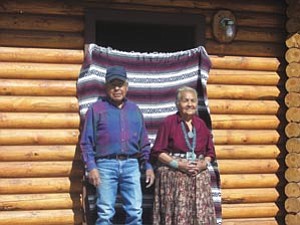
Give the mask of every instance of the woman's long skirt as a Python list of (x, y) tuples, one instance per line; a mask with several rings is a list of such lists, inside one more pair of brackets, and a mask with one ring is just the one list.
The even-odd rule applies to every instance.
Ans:
[(210, 182), (210, 175), (207, 169), (203, 171), (194, 177), (188, 175), (178, 170), (176, 170), (166, 166), (159, 166), (156, 172), (156, 179), (154, 200), (153, 213), (153, 225), (216, 225), (216, 218), (214, 205), (212, 197)]

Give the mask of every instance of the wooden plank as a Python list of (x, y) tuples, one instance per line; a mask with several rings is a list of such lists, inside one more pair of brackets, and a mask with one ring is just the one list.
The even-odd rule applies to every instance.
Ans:
[(50, 1), (52, 0), (40, 1), (38, 2), (34, 0), (29, 0), (25, 1), (19, 0), (3, 0), (1, 4), (0, 11), (1, 12), (19, 14), (17, 13), (35, 14), (68, 15), (84, 15), (84, 8), (79, 4), (81, 3), (74, 4), (74, 1)]
[(84, 39), (82, 33), (58, 32), (36, 31), (10, 30), (7, 30), (1, 29), (0, 32), (0, 45), (10, 47), (36, 47), (41, 48), (39, 47), (51, 48), (74, 49), (83, 49), (84, 45)]
[(0, 29), (19, 30), (26, 30), (35, 31), (33, 30), (42, 31), (49, 31), (70, 32), (77, 32), (79, 33), (84, 31), (84, 20), (82, 17), (66, 16), (55, 15), (25, 14), (12, 14), (4, 13), (0, 15)]
[(211, 69), (209, 73), (208, 82), (208, 84), (218, 84), (251, 85), (256, 85), (271, 86), (278, 85), (280, 79), (280, 75), (277, 72), (273, 71), (261, 71), (243, 70), (221, 69)]
[(38, 128), (43, 129), (54, 128), (58, 129), (63, 128), (79, 128), (80, 120), (78, 113), (26, 113), (22, 112), (18, 113), (14, 113), (0, 112), (1, 123), (0, 124), (0, 128), (21, 128), (19, 129), (26, 128)]
[(276, 204), (277, 203), (256, 203), (254, 204), (223, 204), (222, 207), (222, 218), (226, 219), (241, 218), (258, 218), (271, 217), (275, 217), (277, 214), (279, 210)]
[(64, 81), (56, 80), (35, 80), (15, 79), (0, 79), (0, 95), (4, 95), (35, 96), (76, 96), (76, 82), (67, 80), (68, 81), (62, 80)]
[(81, 207), (80, 196), (76, 194), (62, 193), (47, 193), (43, 194), (27, 194), (5, 195), (0, 195), (1, 200), (0, 205), (1, 211), (24, 210), (35, 210), (68, 209), (75, 209), (79, 210)]
[(280, 68), (280, 64), (281, 62), (276, 58), (263, 57), (253, 56), (249, 57), (241, 56), (229, 56), (231, 55), (218, 56), (218, 54), (214, 55), (210, 55), (210, 58), (212, 62), (212, 69), (221, 69), (242, 70), (246, 70), (267, 71), (278, 71)]
[(221, 174), (221, 185), (222, 189), (226, 189), (247, 188), (272, 188), (277, 187), (280, 181), (277, 175), (275, 174)]
[(55, 145), (59, 145), (63, 144), (70, 145), (77, 144), (79, 135), (79, 130), (75, 129), (64, 129), (66, 130), (60, 129), (0, 129), (0, 145)]
[(226, 159), (220, 159), (222, 160), (218, 160), (219, 168), (221, 174), (262, 174), (260, 173), (267, 174), (272, 174), (278, 172), (279, 166), (279, 165), (276, 159), (265, 159), (261, 160), (255, 159), (249, 159), (245, 160), (241, 159), (234, 160)]
[(13, 178), (0, 178), (0, 194), (26, 194), (47, 193), (82, 193), (82, 185), (81, 178), (73, 179), (71, 181), (69, 177), (52, 177), (51, 179), (47, 178), (21, 178), (17, 179)]
[[(1, 62), (11, 62), (9, 63), (18, 62), (44, 63), (63, 64), (68, 64), (67, 66), (76, 67), (74, 68), (77, 72), (79, 70), (79, 66), (69, 64), (73, 64), (82, 64), (84, 56), (84, 51), (82, 50), (62, 49), (30, 48), (4, 47), (0, 47), (0, 58)], [(15, 63), (10, 65), (16, 65)], [(68, 77), (69, 80), (72, 77)], [(42, 76), (44, 74), (39, 74)], [(1, 65), (5, 65), (4, 63)]]
[(223, 144), (221, 145), (228, 144), (239, 144), (239, 145), (243, 144), (247, 145), (248, 144), (263, 144), (267, 145), (272, 144), (278, 144), (279, 138), (280, 136), (276, 130), (213, 130), (214, 140), (215, 140), (215, 144)]
[(34, 63), (12, 62), (0, 62), (0, 78), (17, 79), (44, 79), (67, 80), (77, 80), (80, 71), (81, 65), (79, 64), (72, 64), (50, 63)]
[(280, 154), (280, 150), (278, 146), (276, 145), (215, 145), (216, 152), (218, 159), (274, 159), (278, 158)]
[(247, 42), (235, 41), (230, 44), (221, 44), (217, 42), (214, 40), (207, 40), (206, 43), (206, 49), (209, 55), (210, 54), (211, 55), (228, 56), (226, 55), (239, 56), (272, 57), (282, 57), (285, 53), (285, 49), (284, 45), (280, 44), (271, 43), (255, 42)]
[(262, 114), (271, 115), (275, 115), (277, 114), (279, 109), (279, 105), (276, 101), (270, 100), (237, 100), (217, 99), (209, 99), (209, 106), (211, 114), (231, 114), (254, 115), (252, 114), (258, 115)]
[(79, 160), (75, 163), (71, 161), (54, 161), (44, 162), (41, 161), (37, 162), (0, 162), (0, 178), (15, 178), (38, 177), (48, 177), (49, 179), (52, 177), (82, 177), (83, 173), (83, 165)]
[(276, 202), (279, 196), (279, 194), (275, 188), (245, 188), (241, 189), (222, 189), (222, 204), (232, 204), (251, 203), (259, 203)]
[(13, 161), (15, 162), (20, 161), (28, 161), (26, 162), (33, 161), (64, 161), (81, 160), (81, 152), (77, 145), (44, 145), (10, 146), (3, 146), (3, 144), (0, 148), (0, 161), (4, 162)]
[(42, 225), (40, 224), (47, 225), (78, 225), (82, 223), (82, 213), (79, 211), (75, 211), (71, 209), (62, 209), (58, 210), (46, 210), (24, 211), (4, 211), (0, 212), (0, 225), (6, 225), (12, 223), (15, 225)]
[(62, 97), (50, 96), (52, 97), (45, 96), (39, 97), (41, 96), (0, 96), (0, 111), (3, 112), (78, 112), (79, 110), (78, 101), (76, 97)]

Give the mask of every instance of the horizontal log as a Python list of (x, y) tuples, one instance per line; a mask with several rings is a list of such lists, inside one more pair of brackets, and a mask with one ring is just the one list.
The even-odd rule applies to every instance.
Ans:
[(72, 145), (77, 144), (79, 135), (79, 130), (73, 129), (64, 130), (58, 129), (24, 129), (20, 130), (16, 129), (0, 129), (0, 145), (57, 145), (61, 145), (63, 144), (68, 145)]
[(0, 211), (27, 210), (35, 210), (68, 209), (75, 209), (79, 210), (81, 208), (80, 195), (78, 194), (60, 193), (56, 194), (29, 194), (23, 195), (19, 194), (15, 195), (0, 195), (1, 200), (0, 205)]
[(33, 80), (13, 79), (0, 79), (0, 95), (18, 95), (22, 96), (26, 95), (33, 96), (76, 96), (76, 85), (75, 81), (71, 81), (45, 80)]
[(207, 94), (209, 99), (229, 99), (250, 100), (274, 100), (278, 99), (280, 92), (276, 86), (268, 86), (246, 85), (216, 85), (210, 84), (212, 85), (207, 85)]
[(275, 173), (279, 170), (279, 166), (278, 162), (274, 159), (269, 159), (259, 160), (255, 159), (241, 160), (227, 160), (223, 159), (225, 160), (218, 160), (220, 173), (223, 174), (258, 174), (262, 173), (266, 174), (271, 173)]
[(291, 138), (296, 137), (300, 137), (300, 124), (296, 123), (292, 122), (294, 123), (288, 123), (285, 128), (285, 132), (287, 136), (287, 137)]
[(78, 112), (79, 108), (78, 101), (76, 97), (59, 97), (53, 96), (49, 97), (41, 96), (0, 96), (0, 111), (5, 112)]
[(300, 182), (300, 168), (287, 168), (285, 172), (285, 177), (288, 182), (298, 182), (296, 183)]
[(13, 146), (4, 146), (0, 145), (0, 161), (27, 161), (25, 162), (34, 161), (64, 161), (81, 160), (81, 152), (77, 145), (47, 145)]
[[(60, 49), (56, 49), (34, 48), (24, 48), (4, 47), (0, 47), (0, 62), (16, 62), (47, 63), (51, 63), (74, 64), (82, 64), (84, 56), (83, 50)], [(68, 74), (64, 79), (71, 79), (70, 75)], [(79, 70), (79, 66), (78, 65), (75, 70)], [(39, 75), (43, 77), (43, 73)], [(76, 65), (70, 65), (71, 67)], [(69, 69), (68, 67), (64, 69)], [(49, 68), (44, 68), (47, 69)]]
[(67, 128), (79, 128), (80, 120), (78, 113), (31, 113), (21, 112), (17, 113), (5, 112), (0, 112), (0, 128), (20, 128), (18, 129), (27, 128), (40, 128), (45, 129), (54, 128), (58, 129)]
[(29, 14), (12, 14), (4, 13), (0, 15), (0, 29), (21, 30), (27, 30), (50, 31), (73, 32), (84, 32), (84, 21), (82, 17), (69, 16), (51, 15)]
[(300, 122), (300, 107), (291, 107), (287, 110), (286, 114), (286, 118), (288, 122)]
[(279, 194), (275, 188), (245, 188), (241, 189), (222, 189), (222, 204), (231, 204), (250, 203), (259, 203), (276, 202), (279, 196)]
[(221, 184), (222, 190), (224, 189), (249, 188), (272, 188), (276, 187), (279, 183), (279, 179), (277, 175), (275, 174), (221, 174)]
[(256, 145), (263, 144), (269, 145), (272, 144), (280, 144), (278, 143), (280, 136), (276, 130), (213, 130), (213, 132), (215, 139), (215, 144), (219, 145), (220, 144), (251, 144), (258, 144)]
[[(282, 43), (286, 40), (286, 35), (283, 30), (275, 30), (274, 28), (250, 27), (244, 26), (246, 27), (239, 26), (234, 39), (236, 41), (260, 42), (278, 43)], [(211, 39), (211, 36), (206, 34), (207, 35), (205, 35), (207, 39)]]
[(286, 155), (285, 162), (288, 167), (292, 168), (296, 168), (300, 167), (300, 154), (298, 153), (290, 153)]
[(37, 63), (30, 63), (8, 62), (0, 62), (0, 78), (19, 79), (32, 79), (65, 80), (77, 80), (80, 70), (81, 65), (77, 64), (71, 64)]
[(212, 69), (209, 74), (208, 83), (209, 84), (228, 84), (249, 85), (261, 85), (265, 86), (270, 85), (278, 85), (279, 79), (280, 78), (278, 73), (277, 72), (269, 71), (261, 71), (241, 70), (219, 69)]
[(300, 63), (296, 62), (292, 62), (288, 64), (286, 68), (286, 73), (288, 77), (300, 77)]
[(212, 114), (211, 116), (213, 128), (216, 129), (274, 129), (278, 128), (280, 122), (278, 118), (274, 115), (226, 115)]
[(81, 162), (79, 161), (74, 162), (70, 161), (52, 161), (48, 162), (0, 162), (0, 178), (14, 178), (37, 177), (49, 177), (47, 178), (54, 177), (82, 177), (84, 168)]
[(291, 214), (287, 214), (285, 218), (285, 224), (288, 225), (298, 225), (300, 222), (300, 213), (295, 214), (293, 213), (289, 213)]
[(300, 197), (298, 198), (287, 198), (285, 202), (285, 210), (289, 213), (299, 213), (300, 211)]
[[(277, 145), (215, 145), (215, 148), (218, 159), (276, 159), (278, 156), (279, 158), (280, 150)], [(1, 151), (1, 146), (0, 149)]]
[(293, 182), (289, 182), (285, 187), (285, 192), (286, 196), (292, 198), (296, 198), (300, 197), (300, 183), (298, 182), (299, 183)]
[(1, 6), (0, 12), (5, 13), (17, 13), (15, 14), (22, 13), (42, 14), (61, 15), (78, 15), (83, 16), (84, 14), (84, 8), (79, 4), (74, 4), (74, 2), (70, 2), (66, 1), (66, 2), (61, 1), (55, 2), (55, 4), (54, 5), (52, 1), (48, 1), (36, 2), (35, 0), (31, 0), (24, 2), (25, 1), (15, 0), (4, 0), (2, 3), (2, 8)]
[[(290, 48), (299, 48), (300, 46), (300, 35), (299, 33), (296, 33), (292, 34), (287, 38), (285, 42), (287, 47)], [(294, 7), (288, 7), (287, 9), (287, 13), (288, 12)], [(297, 5), (299, 5), (298, 3)]]
[[(300, 77), (292, 77), (288, 79), (287, 80), (285, 84), (286, 90), (289, 92), (298, 92), (299, 94), (300, 90)], [(300, 58), (300, 55), (299, 56)]]
[(275, 217), (270, 217), (268, 218), (252, 218), (234, 219), (223, 219), (222, 222), (223, 225), (278, 225), (278, 223)]
[(294, 33), (299, 31), (300, 29), (300, 22), (299, 15), (298, 17), (294, 17), (287, 19), (286, 24), (286, 29), (288, 33)]
[(51, 179), (47, 178), (17, 178), (19, 179), (11, 178), (0, 178), (0, 194), (27, 194), (48, 193), (82, 193), (82, 183), (80, 178), (70, 180), (70, 177), (62, 177), (58, 178), (52, 177)]
[[(109, 2), (112, 4), (122, 3), (142, 5), (153, 6), (168, 7), (168, 6), (184, 8), (210, 9), (221, 8), (229, 8), (234, 11), (243, 11), (245, 10), (244, 6), (241, 2), (237, 1), (233, 1), (232, 4), (228, 3), (227, 1), (221, 0), (214, 2), (204, 1), (198, 2), (200, 1), (178, 1), (174, 2), (169, 0), (170, 1), (163, 1), (163, 2), (158, 0), (144, 1), (140, 1), (136, 0), (132, 1), (126, 0), (128, 1), (120, 0), (114, 0)], [(255, 0), (248, 3), (246, 6), (250, 8), (246, 11), (257, 12), (264, 12), (283, 13), (281, 8), (279, 7), (283, 7), (283, 3), (274, 3), (274, 5), (268, 7), (269, 4)], [(94, 1), (90, 1), (91, 3)]]
[(300, 49), (298, 48), (290, 48), (286, 51), (285, 56), (285, 58), (288, 63), (292, 63), (294, 62), (299, 63), (300, 61)]
[(289, 153), (300, 153), (300, 138), (289, 138), (286, 143), (286, 148)]
[(17, 47), (39, 47), (51, 48), (74, 49), (83, 49), (84, 43), (84, 39), (81, 33), (57, 32), (35, 31), (12, 30), (8, 30), (0, 29), (0, 46)]
[[(66, 130), (52, 129), (24, 129), (20, 130), (16, 129), (2, 129), (0, 132), (0, 145), (33, 145), (37, 144), (48, 145), (52, 144), (56, 145), (65, 144), (76, 144), (78, 141), (79, 131), (70, 129)], [(254, 130), (250, 131), (246, 130), (215, 130), (213, 131), (215, 138), (215, 144), (220, 144), (278, 144), (279, 138), (279, 134), (274, 130)]]
[(252, 42), (246, 42), (236, 41), (230, 44), (231, 45), (225, 44), (220, 44), (214, 40), (207, 40), (206, 43), (206, 49), (209, 55), (216, 55), (223, 56), (227, 55), (240, 56), (245, 56), (266, 57), (281, 57), (286, 53), (284, 46), (285, 45), (272, 43)]
[(214, 55), (210, 55), (210, 57), (212, 64), (212, 69), (220, 69), (239, 70), (270, 71), (272, 72), (277, 71), (280, 69), (280, 63), (281, 63), (277, 58), (263, 57), (254, 57), (232, 56), (227, 55), (223, 56), (218, 56), (218, 54)]
[(41, 225), (39, 224), (48, 225), (77, 225), (82, 224), (82, 213), (79, 211), (75, 211), (71, 209), (61, 209), (59, 210), (45, 210), (23, 211), (6, 211), (0, 212), (0, 225), (14, 224), (15, 225)]
[(287, 93), (287, 95), (285, 97), (285, 104), (288, 105), (286, 106), (290, 108), (291, 107), (299, 107), (300, 105), (300, 93), (290, 92), (291, 93)]
[(271, 115), (275, 115), (277, 114), (279, 109), (279, 105), (276, 101), (268, 100), (233, 100), (219, 99), (221, 100), (215, 99), (210, 99), (209, 102), (209, 107), (212, 114), (241, 114), (245, 115), (249, 114), (256, 115), (260, 115), (264, 114)]
[(257, 203), (253, 204), (223, 204), (222, 207), (222, 218), (226, 219), (239, 218), (258, 218), (271, 217), (275, 217), (277, 214), (279, 210), (275, 203)]

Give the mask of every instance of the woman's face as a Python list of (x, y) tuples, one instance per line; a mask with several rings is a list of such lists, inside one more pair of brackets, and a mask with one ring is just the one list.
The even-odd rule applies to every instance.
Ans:
[(178, 106), (179, 113), (183, 116), (191, 116), (195, 114), (196, 114), (197, 107), (198, 101), (197, 103), (197, 98), (193, 92), (187, 91), (185, 91), (181, 93), (181, 98), (179, 99)]

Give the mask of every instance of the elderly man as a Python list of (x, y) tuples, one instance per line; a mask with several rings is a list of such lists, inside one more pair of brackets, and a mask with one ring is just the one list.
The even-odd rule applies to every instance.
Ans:
[(95, 225), (105, 225), (112, 224), (112, 219), (115, 213), (115, 205), (117, 193), (119, 191), (123, 201), (123, 207), (126, 213), (126, 225), (137, 225), (142, 224), (142, 195), (140, 178), (141, 174), (140, 169), (143, 168), (146, 170), (146, 187), (150, 187), (154, 181), (154, 173), (152, 167), (149, 162), (150, 146), (143, 116), (140, 110), (136, 104), (126, 98), (128, 87), (128, 82), (126, 70), (120, 66), (112, 66), (107, 69), (105, 79), (106, 96), (100, 99), (89, 108), (86, 114), (85, 122), (80, 142), (83, 158), (88, 171), (89, 182), (95, 186), (97, 191), (97, 208), (98, 218)]

